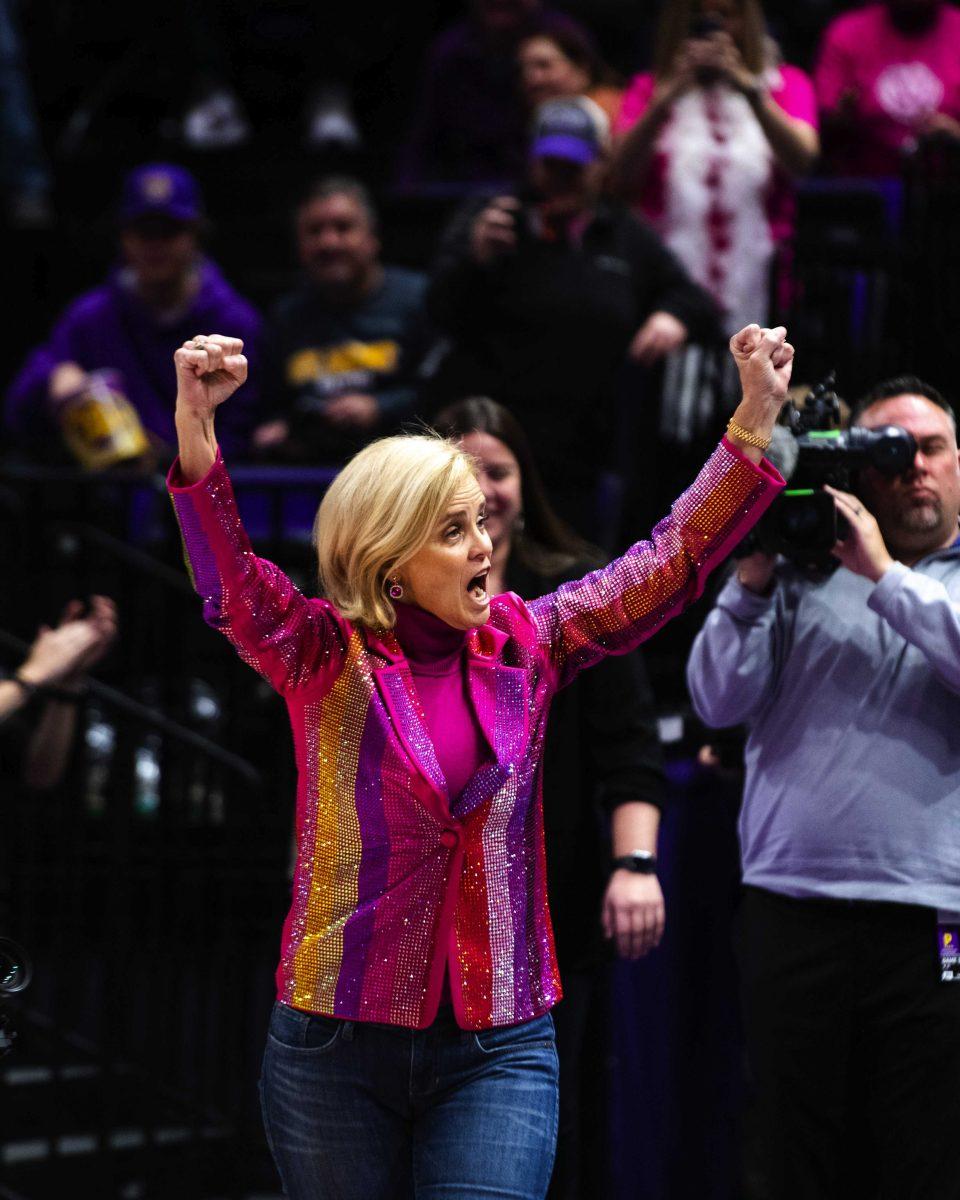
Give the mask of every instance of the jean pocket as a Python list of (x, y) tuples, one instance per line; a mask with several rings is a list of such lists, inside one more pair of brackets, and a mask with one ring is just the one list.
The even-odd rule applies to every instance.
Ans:
[(480, 1051), (487, 1054), (518, 1048), (551, 1048), (555, 1046), (555, 1033), (553, 1019), (549, 1012), (542, 1016), (517, 1024), (476, 1031), (473, 1036), (475, 1044)]
[(289, 1049), (320, 1051), (332, 1049), (339, 1040), (345, 1023), (342, 1019), (320, 1014), (307, 1013), (278, 1002), (274, 1006), (267, 1035), (271, 1041)]

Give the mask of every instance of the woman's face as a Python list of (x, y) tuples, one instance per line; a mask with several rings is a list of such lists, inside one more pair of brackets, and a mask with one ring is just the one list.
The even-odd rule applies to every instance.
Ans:
[(528, 39), (521, 44), (518, 52), (521, 86), (525, 100), (531, 108), (551, 99), (581, 94), (591, 85), (588, 74), (569, 59), (555, 42), (550, 37), (539, 36)]
[(432, 531), (427, 543), (395, 573), (404, 589), (403, 600), (415, 604), (438, 617), (452, 627), (465, 630), (485, 624), (489, 615), (489, 600), (486, 589), (486, 575), (489, 570), (492, 551), (491, 540), (485, 526), (485, 503), (483, 494), (476, 482), (472, 481), (456, 492)]
[(716, 22), (733, 40), (737, 46), (741, 46), (744, 33), (744, 21), (742, 7), (740, 0), (701, 0), (697, 10), (695, 18), (706, 19)]
[(463, 437), (460, 443), (463, 450), (475, 460), (479, 485), (486, 502), (486, 527), (494, 549), (510, 538), (522, 510), (522, 481), (520, 465), (514, 454), (500, 439), (483, 432), (473, 432)]

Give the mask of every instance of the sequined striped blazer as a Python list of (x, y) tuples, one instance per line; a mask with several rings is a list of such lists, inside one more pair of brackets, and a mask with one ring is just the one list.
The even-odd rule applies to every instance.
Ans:
[(436, 1015), (446, 964), (457, 1021), (468, 1030), (515, 1023), (543, 1014), (562, 996), (548, 911), (540, 786), (544, 728), (552, 694), (605, 655), (631, 650), (701, 593), (707, 575), (758, 518), (783, 483), (772, 469), (755, 467), (724, 441), (652, 536), (609, 565), (528, 604), (511, 593), (492, 599), (488, 624), (469, 632), (466, 649), (468, 692), (487, 743), (488, 757), (458, 796), (450, 797), (424, 722), (408, 663), (393, 633), (350, 624), (327, 600), (306, 598), (275, 565), (254, 555), (239, 519), (228, 475), (221, 461), (193, 486), (178, 486), (177, 464), (171, 471), (170, 487), (194, 584), (203, 601), (205, 616), (285, 698), (293, 731), (298, 772), (297, 854), (292, 905), (285, 923), (277, 979), (279, 999), (298, 1009), (352, 1019), (424, 1028)]

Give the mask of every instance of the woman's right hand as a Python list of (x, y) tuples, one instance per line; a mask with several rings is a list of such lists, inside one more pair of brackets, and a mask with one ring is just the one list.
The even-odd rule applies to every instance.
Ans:
[(243, 342), (239, 339), (216, 334), (197, 336), (184, 344), (174, 355), (178, 387), (177, 402), (177, 415), (186, 415), (202, 419), (211, 419), (218, 406), (231, 396), (247, 378), (247, 360), (242, 354)]
[(216, 460), (217, 444), (214, 429), (214, 415), (217, 408), (242, 385), (247, 376), (247, 360), (242, 354), (243, 342), (239, 339), (216, 335), (199, 335), (184, 344), (174, 355), (178, 387), (175, 421), (177, 429), (180, 471), (183, 480), (188, 484), (198, 482), (210, 469)]
[(697, 49), (692, 38), (679, 47), (670, 66), (669, 75), (657, 81), (652, 98), (654, 106), (667, 108), (683, 95), (696, 86)]

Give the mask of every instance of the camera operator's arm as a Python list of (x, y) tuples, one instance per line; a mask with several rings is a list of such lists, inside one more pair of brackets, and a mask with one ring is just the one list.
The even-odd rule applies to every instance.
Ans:
[(775, 560), (764, 554), (756, 554), (742, 560), (719, 594), (715, 606), (693, 644), (687, 666), (687, 682), (695, 712), (705, 724), (714, 727), (733, 726), (750, 720), (764, 704), (775, 683), (780, 657), (777, 651), (779, 641), (778, 608), (773, 587)]
[(942, 581), (913, 570), (903, 564), (894, 562), (868, 598), (868, 606), (886, 620), (905, 640), (923, 653), (938, 677), (951, 691), (960, 694), (960, 604), (950, 595)]
[(876, 584), (867, 601), (869, 607), (879, 615), (911, 645), (923, 653), (938, 677), (952, 691), (960, 693), (960, 606), (942, 582), (894, 560), (887, 550), (875, 518), (856, 497), (828, 487), (847, 522), (849, 533), (832, 551), (847, 569), (870, 580)]

